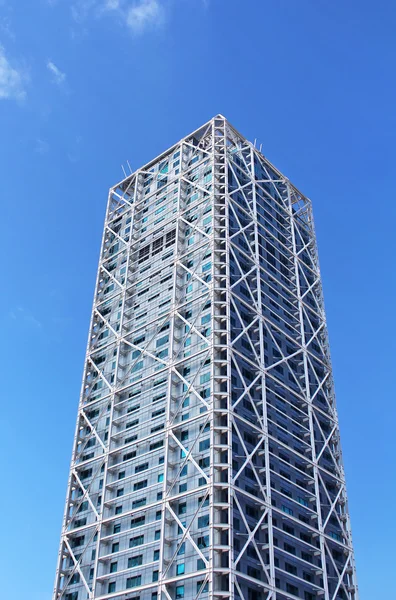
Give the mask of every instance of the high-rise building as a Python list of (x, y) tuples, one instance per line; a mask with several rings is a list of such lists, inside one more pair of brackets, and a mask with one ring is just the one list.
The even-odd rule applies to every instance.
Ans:
[(317, 253), (310, 201), (220, 114), (110, 190), (86, 358), (53, 600), (193, 600), (357, 600), (355, 569)]

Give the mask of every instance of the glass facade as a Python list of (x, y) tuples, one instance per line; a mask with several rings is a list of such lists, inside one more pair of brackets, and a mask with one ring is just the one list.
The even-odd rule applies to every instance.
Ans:
[(90, 331), (53, 600), (118, 599), (126, 600), (221, 599), (247, 600), (294, 599), (357, 600), (353, 553), (319, 271), (310, 202), (220, 115), (110, 190)]

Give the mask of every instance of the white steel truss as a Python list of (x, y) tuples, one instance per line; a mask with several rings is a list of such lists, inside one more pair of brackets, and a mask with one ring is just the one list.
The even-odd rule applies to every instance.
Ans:
[(174, 600), (178, 599), (289, 600), (358, 600), (352, 543), (311, 203), (223, 118), (219, 115), (110, 190), (93, 307), (53, 600)]

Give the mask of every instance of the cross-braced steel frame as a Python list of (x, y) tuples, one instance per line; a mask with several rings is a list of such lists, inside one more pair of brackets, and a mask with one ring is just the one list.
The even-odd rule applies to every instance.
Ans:
[(220, 115), (110, 190), (87, 351), (53, 600), (111, 599), (122, 600), (226, 599), (241, 600), (358, 600), (351, 535), (311, 203)]

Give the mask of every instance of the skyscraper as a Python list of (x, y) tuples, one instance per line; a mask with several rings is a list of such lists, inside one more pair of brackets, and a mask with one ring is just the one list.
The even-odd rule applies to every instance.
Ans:
[(220, 114), (110, 190), (86, 358), (53, 600), (115, 599), (122, 600), (230, 599), (235, 600), (357, 600), (356, 579), (316, 244), (310, 202), (244, 137)]

